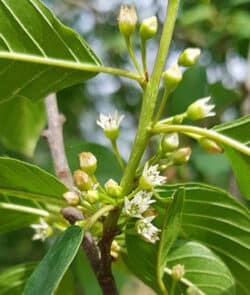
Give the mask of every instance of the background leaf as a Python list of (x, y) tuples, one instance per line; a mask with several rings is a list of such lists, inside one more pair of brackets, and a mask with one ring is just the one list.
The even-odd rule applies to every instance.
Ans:
[(25, 282), (30, 275), (34, 269), (36, 267), (37, 263), (24, 263), (26, 264), (21, 264), (11, 267), (6, 270), (1, 272), (0, 275), (0, 294), (3, 295), (20, 295), (23, 289)]
[(51, 295), (57, 288), (62, 278), (66, 272), (74, 258), (82, 241), (83, 233), (82, 229), (77, 226), (71, 226), (66, 230), (58, 237), (56, 241), (51, 247), (43, 259), (32, 274), (27, 283), (24, 290), (24, 295), (31, 295), (38, 294)]
[(126, 236), (126, 245), (128, 253), (125, 258), (127, 264), (132, 272), (148, 285), (161, 294), (157, 281), (163, 276), (163, 271), (167, 261), (167, 255), (170, 248), (178, 235), (178, 227), (180, 230), (181, 220), (181, 216), (184, 199), (184, 191), (181, 190), (175, 194), (173, 202), (168, 209), (160, 204), (155, 207), (159, 214), (156, 218), (155, 221), (156, 226), (162, 230), (159, 243), (151, 244), (143, 240), (137, 234), (133, 235), (128, 233)]
[[(179, 241), (171, 251), (168, 256), (168, 265), (167, 263), (168, 270), (178, 264), (184, 265), (185, 271), (184, 280), (177, 285), (176, 294), (181, 294), (190, 283), (200, 290), (200, 294), (219, 295), (231, 295), (235, 294), (235, 282), (233, 277), (229, 270), (222, 260), (217, 256), (207, 247), (197, 242), (189, 241)], [(166, 282), (170, 286), (172, 283), (172, 278), (168, 275)]]
[(61, 205), (62, 201), (62, 195), (67, 189), (64, 184), (63, 184), (52, 175), (43, 170), (38, 167), (28, 163), (14, 159), (0, 157), (0, 193), (9, 196), (13, 196), (25, 199), (42, 202), (46, 204), (57, 204)]
[[(240, 153), (229, 147), (225, 146), (225, 153), (228, 158), (230, 162), (236, 178), (240, 191), (245, 198), (250, 199), (250, 156), (244, 155)], [(250, 132), (249, 134), (250, 126), (250, 115), (248, 115), (232, 122), (227, 123), (215, 126), (213, 129), (239, 141), (246, 144), (250, 144)]]
[(164, 186), (159, 189), (159, 193), (166, 198), (172, 195), (174, 191), (179, 189), (180, 187), (184, 187), (186, 193), (183, 214), (183, 219), (181, 236), (186, 239), (195, 240), (200, 242), (208, 247), (218, 255), (226, 264), (232, 273), (236, 280), (236, 295), (247, 295), (250, 288), (249, 274), (250, 268), (249, 254), (250, 236), (250, 219), (248, 209), (232, 197), (226, 192), (220, 189), (206, 185), (195, 183), (183, 184)]
[(79, 70), (81, 63), (99, 65), (100, 61), (84, 40), (75, 32), (62, 24), (40, 0), (21, 0), (17, 1), (9, 0), (0, 0), (0, 75), (1, 79), (0, 90), (0, 101), (6, 101), (17, 97), (25, 97), (34, 100), (40, 99), (48, 94), (80, 82), (93, 76), (95, 74), (88, 72)]
[(4, 146), (11, 150), (18, 152), (30, 157), (32, 156), (38, 140), (44, 127), (46, 123), (46, 119), (44, 105), (43, 101), (37, 103), (33, 103), (29, 100), (23, 97), (17, 97), (10, 101), (0, 104), (0, 140)]

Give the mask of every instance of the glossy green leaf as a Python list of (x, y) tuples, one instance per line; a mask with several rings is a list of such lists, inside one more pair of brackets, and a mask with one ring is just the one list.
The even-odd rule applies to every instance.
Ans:
[(35, 267), (36, 267), (37, 263), (28, 263), (24, 264), (21, 264), (11, 267), (6, 270), (1, 272), (0, 275), (0, 295), (20, 295), (23, 289), (25, 282), (31, 274)]
[(208, 247), (218, 255), (226, 264), (232, 273), (236, 280), (236, 295), (247, 295), (250, 288), (249, 274), (250, 268), (249, 252), (250, 238), (250, 219), (249, 210), (226, 192), (220, 189), (206, 185), (195, 183), (188, 184), (170, 185), (159, 188), (159, 193), (165, 198), (170, 196), (181, 187), (184, 187), (186, 193), (183, 214), (182, 235), (185, 239), (189, 239), (199, 241)]
[(58, 237), (56, 241), (51, 247), (45, 256), (30, 277), (27, 282), (25, 286), (23, 294), (26, 295), (31, 295), (38, 294), (49, 295), (53, 294), (59, 285), (60, 282), (70, 265), (76, 255), (79, 248), (82, 242), (83, 232), (81, 228), (77, 226), (72, 226), (66, 230)]
[[(245, 198), (250, 199), (250, 156), (244, 155), (233, 149), (229, 147), (225, 147), (225, 153), (229, 160), (231, 164), (233, 170), (240, 190), (242, 194)], [(235, 121), (215, 126), (213, 129), (235, 139), (243, 143), (248, 144), (250, 143), (250, 115), (248, 115)]]
[(66, 152), (70, 167), (72, 171), (79, 169), (79, 159), (78, 154), (84, 151), (91, 152), (95, 155), (98, 161), (96, 175), (97, 178), (100, 183), (103, 184), (109, 179), (107, 178), (112, 178), (117, 181), (119, 181), (121, 176), (121, 170), (117, 161), (113, 153), (107, 148), (98, 144), (82, 142), (74, 142), (66, 145)]
[(175, 245), (169, 254), (167, 267), (165, 271), (167, 275), (166, 282), (171, 287), (172, 281), (170, 276), (172, 267), (178, 264), (184, 265), (185, 271), (184, 278), (177, 285), (175, 294), (178, 295), (182, 293), (187, 287), (194, 286), (198, 289), (200, 295), (235, 295), (235, 281), (231, 273), (223, 261), (208, 248), (202, 244), (191, 241), (181, 241)]
[(37, 103), (33, 103), (25, 97), (17, 97), (10, 101), (0, 104), (0, 140), (3, 145), (9, 149), (18, 152), (25, 154), (27, 156), (32, 156), (41, 133), (44, 128), (46, 123), (46, 119), (44, 105), (43, 101)]
[(1, 80), (0, 89), (0, 101), (6, 101), (17, 97), (24, 97), (35, 100), (42, 98), (48, 94), (77, 83), (92, 77), (93, 73), (81, 70), (83, 65), (90, 64), (99, 65), (100, 61), (80, 35), (62, 24), (40, 0), (0, 0), (0, 76)]
[(7, 196), (14, 196), (23, 199), (42, 202), (48, 204), (62, 205), (62, 195), (67, 189), (64, 184), (63, 184), (52, 175), (43, 170), (38, 167), (28, 163), (14, 159), (8, 158), (0, 157), (0, 193)]
[(159, 290), (158, 281), (162, 279), (167, 260), (167, 254), (178, 235), (181, 224), (181, 218), (184, 199), (184, 191), (181, 190), (174, 195), (174, 200), (168, 209), (160, 204), (155, 205), (159, 215), (155, 221), (156, 226), (162, 230), (160, 238), (160, 242), (153, 244), (144, 241), (137, 235), (132, 235), (128, 233), (126, 236), (126, 244), (128, 253), (125, 259), (127, 264), (132, 272), (148, 285), (150, 286), (158, 292), (160, 292)]

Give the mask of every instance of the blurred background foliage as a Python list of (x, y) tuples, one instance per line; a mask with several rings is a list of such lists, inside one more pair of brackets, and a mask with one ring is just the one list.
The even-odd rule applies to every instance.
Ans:
[[(210, 127), (218, 123), (232, 120), (250, 112), (250, 52), (249, 48), (250, 32), (250, 0), (184, 0), (181, 4), (170, 53), (165, 67), (174, 63), (182, 50), (187, 47), (200, 47), (203, 51), (199, 64), (185, 71), (184, 78), (170, 98), (165, 115), (172, 115), (183, 111), (190, 103), (199, 98), (211, 95), (216, 105), (216, 117), (205, 120), (196, 124)], [(136, 129), (141, 103), (141, 92), (137, 84), (126, 79), (100, 74), (86, 83), (73, 86), (58, 93), (58, 101), (60, 110), (67, 119), (64, 130), (67, 153), (72, 169), (76, 168), (77, 154), (83, 149), (91, 149), (99, 158), (100, 166), (98, 176), (102, 182), (109, 177), (119, 177), (118, 168), (109, 150), (110, 146), (95, 122), (99, 112), (108, 113), (117, 109), (127, 117), (123, 122), (119, 144), (123, 156), (127, 160)], [(102, 60), (105, 65), (133, 70), (122, 36), (117, 31), (117, 16), (121, 4), (135, 4), (140, 19), (156, 14), (162, 23), (167, 0), (141, 0), (124, 2), (119, 0), (43, 0), (65, 24), (73, 28), (83, 36)], [(40, 136), (45, 124), (45, 115), (42, 101), (36, 106), (24, 100), (13, 102), (0, 104), (0, 154), (30, 161), (52, 172), (53, 170), (48, 148), (46, 143)], [(194, 180), (213, 184), (223, 188), (240, 198), (229, 163), (223, 155), (212, 155), (205, 152), (194, 142), (186, 138), (182, 138), (183, 145), (192, 145), (193, 153), (189, 165), (168, 171), (169, 182)], [(37, 260), (43, 256), (48, 245), (31, 241), (32, 230), (26, 229), (11, 233), (0, 235), (0, 270), (18, 263)], [(99, 294), (99, 289), (95, 285), (95, 279), (87, 265), (86, 259), (79, 257), (72, 266), (73, 275), (68, 278), (76, 282), (79, 294)], [(116, 277), (127, 295), (133, 287), (133, 294), (137, 294), (135, 290), (142, 288), (135, 282), (130, 280), (130, 285), (124, 284), (129, 278), (116, 267)], [(152, 68), (159, 40), (159, 36), (148, 43), (148, 66)], [(140, 59), (140, 39), (137, 33), (133, 39), (136, 53)], [(148, 151), (148, 155), (155, 150), (157, 142), (153, 140)], [(97, 144), (106, 146), (105, 150)], [(92, 141), (95, 145), (86, 144)]]

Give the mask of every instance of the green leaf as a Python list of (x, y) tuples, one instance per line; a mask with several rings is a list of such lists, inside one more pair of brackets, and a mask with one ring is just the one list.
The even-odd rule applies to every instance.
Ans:
[(119, 182), (121, 175), (121, 170), (117, 161), (113, 153), (107, 148), (98, 144), (82, 142), (77, 141), (66, 145), (66, 152), (70, 167), (72, 171), (79, 169), (79, 159), (78, 154), (84, 151), (92, 152), (96, 157), (98, 161), (96, 175), (97, 178), (100, 183), (103, 184), (109, 179), (106, 178), (111, 178)]
[(37, 142), (46, 123), (46, 119), (44, 107), (44, 103), (42, 101), (37, 103), (33, 103), (29, 100), (24, 97), (17, 97), (12, 100), (5, 103), (0, 104), (0, 140), (4, 146), (11, 150), (22, 153), (27, 156), (31, 157), (35, 149)]
[(1, 79), (0, 90), (0, 101), (6, 101), (17, 97), (25, 97), (34, 100), (42, 98), (48, 94), (77, 83), (92, 77), (94, 74), (90, 72), (81, 70), (83, 65), (100, 65), (100, 61), (80, 35), (62, 24), (40, 0), (0, 0), (0, 75)]
[(59, 236), (55, 243), (51, 247), (43, 259), (32, 274), (28, 280), (25, 286), (23, 294), (26, 295), (31, 295), (38, 294), (49, 295), (53, 294), (59, 285), (60, 282), (70, 265), (76, 255), (79, 248), (82, 242), (83, 232), (81, 228), (77, 226), (71, 226)]
[(234, 276), (237, 284), (236, 295), (247, 295), (250, 288), (249, 274), (250, 266), (249, 257), (250, 233), (250, 219), (249, 210), (226, 192), (220, 189), (206, 185), (195, 183), (188, 184), (168, 185), (159, 188), (159, 193), (166, 198), (170, 197), (179, 188), (184, 187), (186, 193), (183, 213), (182, 234), (183, 238), (199, 241), (208, 247), (218, 255), (226, 264)]
[(156, 226), (162, 230), (160, 240), (161, 241), (155, 244), (151, 244), (143, 240), (137, 235), (132, 235), (128, 233), (126, 236), (126, 244), (128, 253), (125, 259), (127, 264), (132, 272), (148, 285), (150, 286), (158, 292), (160, 292), (160, 283), (163, 275), (167, 260), (167, 255), (170, 248), (178, 235), (178, 230), (181, 225), (181, 216), (184, 199), (184, 192), (182, 190), (174, 195), (174, 199), (168, 210), (162, 206), (162, 204), (157, 205), (156, 208), (159, 214), (155, 221)]
[(43, 170), (38, 167), (28, 163), (14, 159), (8, 158), (0, 157), (0, 193), (7, 196), (14, 196), (23, 199), (42, 202), (47, 205), (49, 204), (62, 205), (62, 195), (67, 189), (64, 184), (63, 184), (52, 175)]
[(176, 294), (181, 294), (188, 287), (193, 285), (200, 291), (199, 294), (220, 295), (224, 294), (231, 295), (235, 295), (235, 280), (227, 267), (220, 258), (216, 255), (207, 247), (199, 243), (191, 241), (181, 241), (172, 249), (168, 256), (168, 263), (165, 272), (169, 275), (165, 282), (169, 285), (173, 283), (170, 276), (172, 267), (178, 264), (184, 265), (185, 271), (184, 278), (177, 285)]
[[(225, 146), (225, 153), (229, 160), (231, 164), (233, 170), (240, 190), (242, 194), (245, 198), (250, 199), (250, 156), (244, 155), (240, 153), (229, 147)], [(243, 143), (248, 144), (250, 143), (250, 132), (249, 134), (250, 126), (250, 115), (248, 115), (232, 122), (227, 123), (215, 126), (213, 129), (228, 136), (237, 140)]]
[(37, 263), (28, 263), (24, 264), (21, 264), (11, 267), (4, 271), (0, 273), (0, 295), (20, 295), (23, 289), (25, 283), (27, 279), (31, 274), (35, 267), (36, 267)]

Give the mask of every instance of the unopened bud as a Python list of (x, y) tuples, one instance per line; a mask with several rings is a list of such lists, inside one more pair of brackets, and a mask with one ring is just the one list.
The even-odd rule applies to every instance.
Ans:
[(73, 177), (74, 183), (77, 188), (82, 191), (86, 191), (90, 189), (91, 189), (92, 185), (93, 184), (91, 179), (88, 174), (81, 170), (76, 170), (74, 173)]
[(175, 150), (179, 147), (179, 138), (178, 133), (167, 133), (163, 138), (161, 142), (161, 148), (163, 153), (171, 152)]
[(79, 154), (80, 168), (85, 172), (90, 175), (94, 174), (96, 170), (97, 166), (97, 160), (96, 158), (92, 153), (88, 152), (83, 152)]
[(158, 23), (156, 15), (151, 17), (147, 18), (143, 20), (140, 26), (140, 34), (142, 39), (145, 40), (151, 39), (152, 37), (156, 35), (158, 28)]
[(63, 199), (64, 198), (68, 205), (73, 206), (75, 206), (79, 204), (80, 199), (77, 193), (76, 192), (68, 191), (69, 192), (65, 192), (63, 195)]
[(187, 67), (191, 66), (197, 63), (198, 60), (201, 54), (201, 50), (198, 48), (188, 48), (183, 51), (183, 53), (179, 56), (178, 63), (179, 65)]
[(111, 245), (111, 249), (110, 253), (112, 257), (116, 260), (119, 258), (119, 252), (121, 248), (117, 241), (113, 240), (112, 244)]
[(214, 141), (210, 139), (203, 137), (199, 140), (199, 142), (200, 146), (205, 150), (210, 153), (218, 154), (219, 153), (223, 153), (224, 149), (220, 146)]
[(172, 160), (174, 165), (182, 165), (186, 163), (187, 163), (191, 155), (192, 151), (190, 147), (184, 147), (186, 148), (181, 148), (176, 151), (172, 153)]
[(109, 179), (105, 184), (104, 186), (107, 193), (112, 197), (116, 198), (120, 196), (122, 192), (122, 190), (121, 186), (119, 186), (117, 182), (112, 179)]
[(134, 31), (136, 27), (137, 21), (137, 16), (136, 12), (135, 7), (123, 6), (121, 6), (119, 15), (118, 20), (119, 29), (122, 34), (126, 37), (129, 37)]
[(185, 273), (184, 265), (178, 264), (176, 265), (172, 268), (172, 273), (171, 275), (174, 280), (178, 281), (182, 279)]
[(97, 202), (99, 199), (99, 195), (98, 191), (94, 190), (88, 190), (86, 194), (85, 193), (85, 198), (88, 202), (92, 204), (93, 203)]
[(180, 68), (177, 64), (173, 64), (169, 69), (164, 72), (163, 71), (162, 77), (163, 77), (166, 89), (170, 90), (168, 91), (172, 91), (175, 89), (182, 79), (182, 73)]

